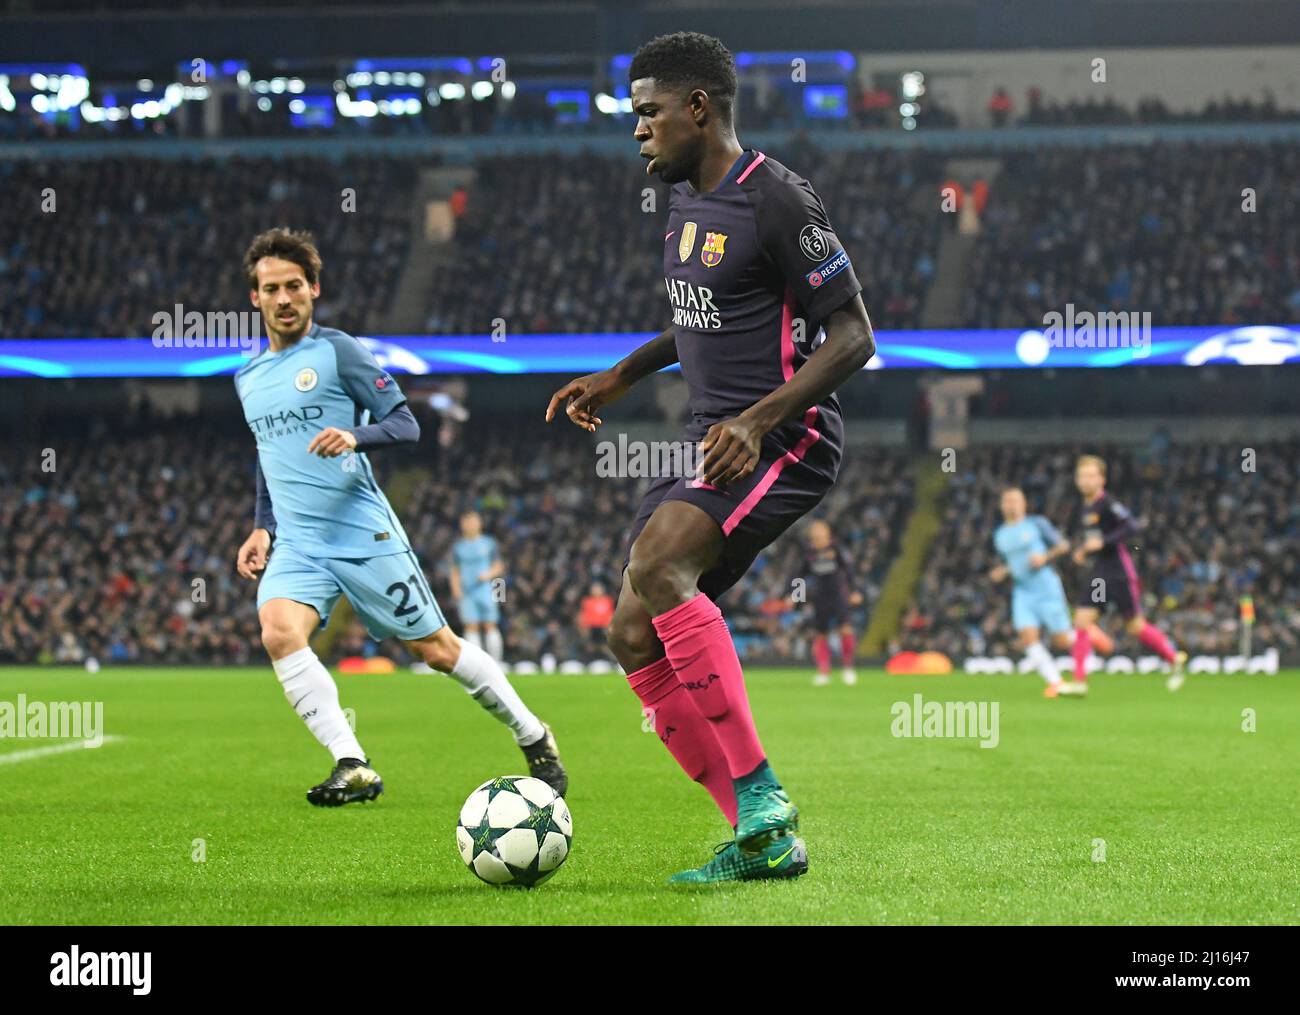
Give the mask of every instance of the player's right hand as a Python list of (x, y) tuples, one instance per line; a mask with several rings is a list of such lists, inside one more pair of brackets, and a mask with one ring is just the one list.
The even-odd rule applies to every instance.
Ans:
[(989, 579), (995, 582), (1001, 582), (1007, 576), (1008, 570), (1005, 565), (997, 565), (989, 573)]
[(605, 370), (572, 380), (555, 392), (551, 398), (545, 414), (545, 422), (551, 422), (560, 406), (567, 399), (566, 414), (575, 425), (593, 433), (603, 421), (594, 414), (600, 407), (616, 400), (627, 392), (629, 385), (618, 380), (613, 370)]
[(270, 532), (266, 529), (260, 528), (254, 530), (241, 546), (237, 555), (236, 568), (241, 577), (252, 580), (265, 568), (271, 544)]

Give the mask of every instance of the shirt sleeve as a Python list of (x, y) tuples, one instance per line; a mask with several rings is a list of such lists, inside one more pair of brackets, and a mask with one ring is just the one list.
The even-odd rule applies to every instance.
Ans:
[(1113, 527), (1103, 533), (1103, 540), (1106, 545), (1115, 545), (1137, 531), (1137, 525), (1136, 521), (1129, 511), (1118, 501), (1113, 500), (1109, 501), (1109, 514)]
[(254, 527), (267, 529), (274, 536), (276, 529), (276, 525), (271, 498), (266, 484), (265, 477), (260, 465), (260, 456), (256, 465), (256, 493)]
[(806, 181), (792, 182), (778, 181), (763, 190), (757, 210), (759, 241), (766, 255), (773, 261), (807, 321), (820, 322), (862, 290), (847, 254), (832, 227), (819, 198)]
[(420, 427), (408, 405), (402, 403), (392, 410), (379, 422), (351, 428), (357, 442), (356, 451), (369, 451), (383, 447), (417, 443), (420, 436)]
[(339, 380), (351, 398), (360, 406), (369, 411), (372, 422), (379, 422), (406, 400), (397, 383), (389, 373), (380, 366), (369, 350), (353, 337), (342, 336), (329, 339), (335, 351)]
[(1050, 549), (1058, 545), (1064, 540), (1060, 533), (1052, 524), (1049, 520), (1042, 516), (1035, 516), (1035, 521), (1040, 533)]

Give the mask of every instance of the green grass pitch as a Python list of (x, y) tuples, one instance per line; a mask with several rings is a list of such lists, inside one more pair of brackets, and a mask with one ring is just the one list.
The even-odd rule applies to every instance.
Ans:
[[(454, 847), (454, 826), (461, 801), (482, 780), (521, 771), (522, 759), (509, 736), (446, 678), (409, 674), (338, 677), (344, 703), (388, 790), (378, 803), (322, 811), (306, 804), (304, 791), (327, 774), (330, 761), (291, 711), (270, 669), (109, 669), (100, 672), (0, 669), (0, 701), (102, 701), (109, 744), (3, 764), (3, 754), (49, 746), (50, 741), (0, 739), (0, 923), (226, 923), (689, 923), (1296, 923), (1300, 918), (1297, 830), (1300, 826), (1300, 675), (1191, 677), (1181, 692), (1169, 694), (1159, 676), (1097, 676), (1088, 700), (1043, 700), (1036, 677), (897, 677), (866, 671), (858, 687), (813, 688), (805, 671), (756, 669), (748, 677), (755, 714), (772, 763), (801, 809), (812, 870), (799, 881), (669, 889), (665, 875), (703, 862), (728, 831), (702, 791), (678, 770), (653, 734), (643, 732), (638, 704), (621, 677), (527, 676), (515, 681), (530, 706), (553, 725), (571, 772), (575, 839), (569, 861), (551, 882), (532, 892), (492, 889), (466, 871)], [(920, 692), (928, 699), (998, 702), (1001, 742), (991, 750), (970, 739), (899, 739), (891, 735), (891, 706)], [(1246, 709), (1253, 710), (1256, 732), (1242, 731)]]

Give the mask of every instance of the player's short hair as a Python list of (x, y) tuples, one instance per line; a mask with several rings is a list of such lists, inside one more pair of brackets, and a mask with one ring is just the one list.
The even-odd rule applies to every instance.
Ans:
[(656, 37), (640, 47), (633, 57), (628, 74), (629, 83), (642, 78), (653, 78), (659, 87), (688, 93), (697, 88), (705, 91), (725, 122), (731, 124), (738, 85), (734, 57), (718, 38), (695, 32), (678, 32)]
[(1020, 493), (1022, 497), (1026, 496), (1023, 489), (1017, 485), (1008, 485), (1002, 489), (1002, 495), (1011, 492), (1015, 492)]
[(322, 267), (322, 261), (311, 233), (306, 231), (295, 231), (285, 227), (275, 227), (255, 236), (244, 254), (244, 265), (247, 279), (250, 289), (257, 289), (256, 265), (263, 257), (273, 257), (294, 263), (302, 268), (308, 284), (313, 286), (318, 283)]
[(1100, 456), (1088, 454), (1079, 456), (1076, 462), (1076, 470), (1085, 465), (1094, 465), (1100, 472), (1104, 479), (1107, 473), (1106, 463)]

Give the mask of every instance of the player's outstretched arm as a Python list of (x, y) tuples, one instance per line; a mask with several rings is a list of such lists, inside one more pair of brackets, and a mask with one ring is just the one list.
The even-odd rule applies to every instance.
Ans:
[(545, 422), (551, 422), (560, 406), (567, 400), (566, 415), (578, 426), (592, 433), (602, 422), (595, 414), (601, 406), (611, 403), (624, 395), (629, 388), (643, 378), (678, 361), (674, 331), (670, 328), (637, 349), (611, 368), (572, 380), (555, 392), (551, 398), (545, 414)]
[(706, 483), (724, 485), (742, 478), (757, 466), (763, 436), (781, 424), (802, 414), (832, 393), (865, 365), (875, 353), (874, 332), (859, 294), (830, 314), (825, 327), (826, 339), (791, 378), (737, 417), (714, 424), (701, 442), (700, 450), (704, 457), (699, 474)]
[(256, 468), (256, 492), (254, 530), (241, 546), (237, 554), (236, 569), (243, 578), (254, 579), (265, 567), (276, 525), (271, 498), (258, 458)]

